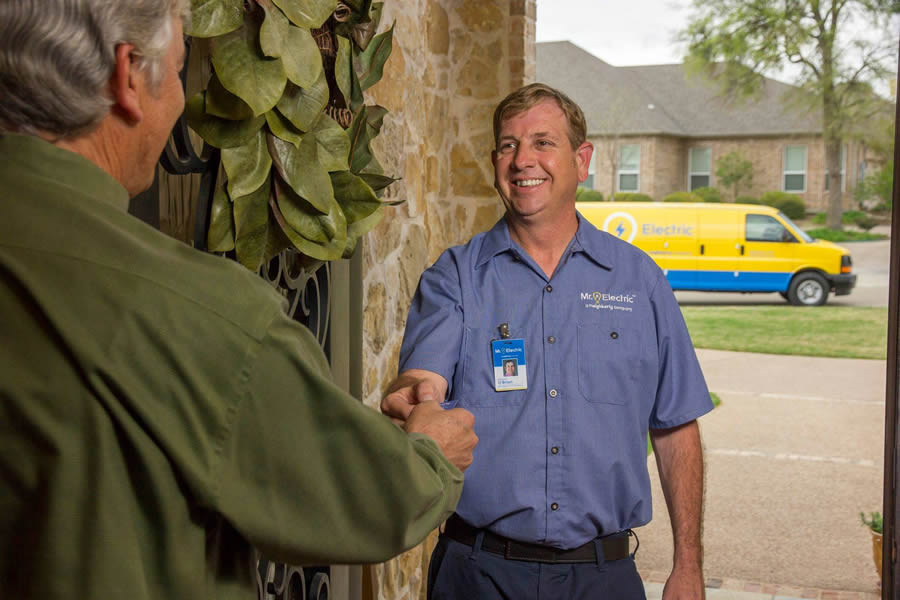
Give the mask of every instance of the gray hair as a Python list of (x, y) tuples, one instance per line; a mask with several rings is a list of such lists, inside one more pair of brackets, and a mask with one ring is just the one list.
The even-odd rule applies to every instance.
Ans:
[(1, 0), (0, 5), (0, 131), (34, 134), (45, 133), (61, 139), (76, 136), (95, 127), (103, 119), (112, 103), (105, 88), (115, 68), (115, 48), (122, 43), (134, 44), (139, 68), (146, 69), (151, 86), (157, 86), (163, 75), (162, 62), (172, 37), (172, 17), (189, 17), (187, 0), (13, 0)]

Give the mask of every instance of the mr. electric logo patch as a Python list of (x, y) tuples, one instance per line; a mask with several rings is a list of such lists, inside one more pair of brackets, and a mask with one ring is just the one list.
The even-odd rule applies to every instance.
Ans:
[(597, 310), (616, 310), (621, 311), (630, 312), (634, 309), (630, 305), (634, 304), (636, 298), (636, 294), (620, 293), (610, 293), (599, 291), (591, 292), (580, 292), (580, 299), (586, 302), (585, 307)]

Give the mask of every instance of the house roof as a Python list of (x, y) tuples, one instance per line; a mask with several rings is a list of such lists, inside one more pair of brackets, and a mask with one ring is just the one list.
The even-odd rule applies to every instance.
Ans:
[(682, 64), (623, 67), (612, 66), (568, 41), (536, 43), (537, 62), (536, 66), (537, 80), (563, 91), (582, 107), (587, 121), (589, 135), (670, 135), (682, 137), (728, 137), (803, 134), (822, 134), (821, 117), (817, 113), (789, 107), (784, 95), (798, 88), (764, 77), (759, 95), (743, 102), (725, 98), (714, 82), (704, 75), (688, 76)]

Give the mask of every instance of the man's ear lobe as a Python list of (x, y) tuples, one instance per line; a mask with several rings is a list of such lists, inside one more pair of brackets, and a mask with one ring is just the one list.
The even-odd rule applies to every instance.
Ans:
[(126, 120), (133, 124), (139, 122), (144, 118), (140, 100), (139, 86), (143, 85), (143, 75), (139, 73), (133, 56), (134, 46), (130, 44), (119, 44), (115, 51), (115, 67), (109, 83), (111, 96), (115, 106)]

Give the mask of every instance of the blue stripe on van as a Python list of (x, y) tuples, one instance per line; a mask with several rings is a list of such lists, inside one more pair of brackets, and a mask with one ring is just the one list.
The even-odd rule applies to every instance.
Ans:
[(673, 290), (723, 291), (766, 292), (786, 292), (793, 273), (765, 272), (701, 271), (669, 270), (666, 275)]

